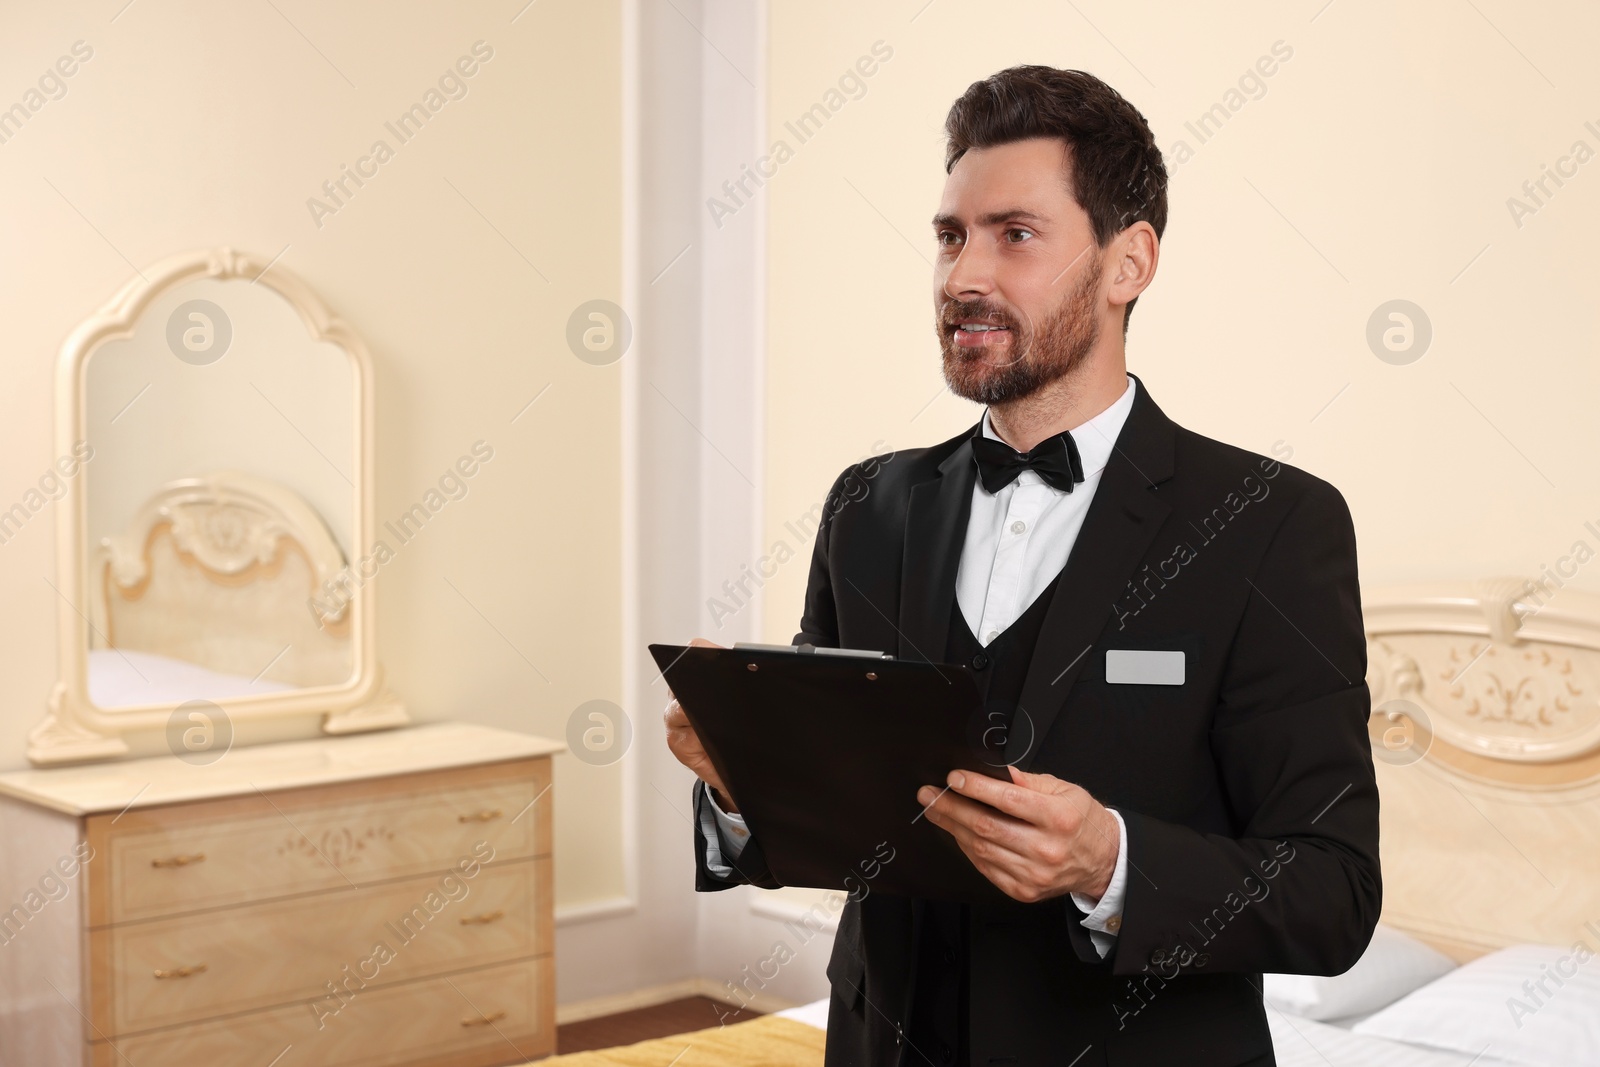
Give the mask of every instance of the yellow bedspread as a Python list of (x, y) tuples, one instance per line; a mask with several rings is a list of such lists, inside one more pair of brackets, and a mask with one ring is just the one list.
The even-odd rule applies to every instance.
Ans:
[(825, 1033), (820, 1029), (779, 1016), (764, 1016), (749, 1021), (695, 1031), (626, 1046), (561, 1055), (536, 1062), (537, 1067), (712, 1067), (820, 1067), (823, 1061)]

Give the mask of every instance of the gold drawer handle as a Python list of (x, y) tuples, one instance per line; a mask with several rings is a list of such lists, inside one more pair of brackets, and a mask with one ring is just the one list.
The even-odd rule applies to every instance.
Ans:
[(164, 858), (159, 858), (151, 861), (151, 867), (158, 869), (164, 869), (181, 868), (206, 861), (206, 853), (200, 852), (187, 855), (180, 855)]
[(503, 910), (496, 910), (491, 912), (465, 917), (458, 920), (462, 926), (474, 925), (487, 925), (498, 921), (506, 916)]
[(484, 823), (496, 820), (502, 816), (502, 812), (499, 808), (490, 810), (482, 810), (475, 813), (458, 816), (458, 822), (465, 824), (473, 822)]
[(487, 1015), (463, 1019), (459, 1022), (462, 1027), (472, 1027), (490, 1025), (505, 1018), (507, 1013), (503, 1010), (499, 1010)]
[(157, 969), (153, 972), (155, 978), (159, 980), (170, 979), (180, 979), (204, 972), (208, 969), (208, 964), (203, 963), (193, 966), (184, 966), (168, 970)]

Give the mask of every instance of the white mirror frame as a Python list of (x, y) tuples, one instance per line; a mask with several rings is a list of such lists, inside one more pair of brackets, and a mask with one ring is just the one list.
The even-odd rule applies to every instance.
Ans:
[[(142, 273), (70, 334), (60, 351), (56, 379), (56, 455), (68, 456), (87, 435), (86, 369), (89, 356), (104, 342), (132, 337), (146, 308), (162, 293), (195, 279), (242, 279), (270, 287), (297, 311), (313, 340), (334, 344), (347, 354), (357, 387), (352, 391), (356, 432), (357, 497), (351, 532), (351, 569), (375, 530), (374, 397), (371, 357), (360, 336), (329, 310), (309, 287), (275, 262), (223, 247), (174, 255)], [(125, 734), (166, 731), (177, 705), (151, 704), (106, 710), (91, 704), (87, 686), (90, 579), (87, 571), (86, 484), (82, 473), (67, 480), (67, 492), (56, 504), (58, 590), (65, 602), (57, 605), (59, 679), (50, 696), (48, 713), (29, 735), (28, 758), (37, 765), (115, 758), (131, 753)], [(231, 722), (323, 715), (322, 731), (337, 734), (400, 726), (410, 721), (402, 704), (383, 688), (382, 672), (376, 657), (374, 583), (364, 582), (351, 602), (355, 671), (346, 684), (215, 700)]]

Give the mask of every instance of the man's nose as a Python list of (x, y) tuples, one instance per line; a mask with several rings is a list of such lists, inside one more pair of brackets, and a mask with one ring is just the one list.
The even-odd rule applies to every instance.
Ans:
[(970, 245), (963, 248), (950, 267), (943, 284), (944, 294), (951, 299), (968, 300), (987, 295), (994, 290), (991, 261)]

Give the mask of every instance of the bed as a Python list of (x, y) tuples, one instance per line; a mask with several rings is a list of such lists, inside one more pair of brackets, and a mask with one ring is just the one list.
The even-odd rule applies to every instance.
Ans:
[(307, 501), (284, 485), (237, 471), (227, 470), (165, 483), (149, 496), (124, 528), (103, 538), (90, 555), (93, 621), (87, 667), (89, 696), (98, 707), (172, 703), (194, 698), (215, 700), (345, 682), (354, 668), (349, 605), (336, 596), (322, 617), (307, 608), (344, 570), (347, 558), (323, 519)]
[[(552, 1067), (736, 1067), (821, 1067), (823, 1056), (828, 1003), (826, 999), (749, 1021), (646, 1041), (627, 1046), (565, 1055), (538, 1062)], [(1439, 1049), (1353, 1031), (1349, 1026), (1293, 1016), (1268, 1004), (1268, 1016), (1278, 1067), (1503, 1067), (1510, 1062), (1483, 1051), (1477, 1054)], [(1598, 1060), (1538, 1060), (1542, 1067), (1599, 1062)]]
[[(1334, 978), (1267, 975), (1264, 993), (1277, 1061), (1284, 1067), (1595, 1067), (1600, 1064), (1600, 597), (1564, 589), (1547, 574), (1544, 583), (1509, 579), (1385, 589), (1369, 593), (1364, 602), (1374, 711), (1370, 727), (1381, 794), (1385, 911), (1371, 947), (1352, 971)], [(816, 1067), (822, 1063), (826, 999), (751, 1021), (547, 1061), (565, 1067), (721, 1067), (725, 1064)]]

